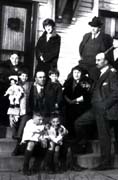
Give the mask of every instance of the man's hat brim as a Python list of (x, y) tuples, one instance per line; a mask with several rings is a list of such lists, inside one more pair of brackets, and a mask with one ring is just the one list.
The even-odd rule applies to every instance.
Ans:
[(94, 27), (100, 27), (104, 24), (103, 23), (99, 17), (94, 17), (91, 22), (87, 23), (91, 26)]

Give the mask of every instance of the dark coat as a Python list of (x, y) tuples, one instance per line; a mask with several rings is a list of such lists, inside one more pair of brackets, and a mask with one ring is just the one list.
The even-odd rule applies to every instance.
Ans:
[[(30, 94), (30, 106), (32, 110), (32, 112), (36, 112), (41, 114), (42, 116), (46, 117), (50, 117), (52, 112), (54, 112), (56, 110), (61, 110), (62, 106), (62, 98), (63, 100), (62, 93), (62, 89), (60, 84), (48, 83), (48, 84), (46, 83), (43, 89), (43, 91), (42, 95), (39, 94), (35, 85), (32, 86)], [(57, 109), (55, 108), (55, 104), (58, 104), (59, 106), (59, 108)]]
[(4, 85), (6, 89), (9, 87), (9, 78), (8, 80), (9, 76), (14, 75), (19, 75), (20, 70), (24, 70), (22, 69), (26, 70), (27, 69), (22, 62), (19, 62), (17, 66), (13, 66), (10, 60), (6, 60), (8, 61), (1, 62), (0, 65), (0, 72), (2, 72), (2, 75), (0, 79), (1, 81), (2, 77), (4, 78), (3, 81)]
[[(108, 165), (111, 161), (111, 146), (110, 127), (110, 121), (112, 122), (116, 120), (117, 123), (118, 117), (118, 80), (117, 73), (114, 71), (109, 66), (109, 69), (102, 75), (101, 76), (97, 82), (95, 88), (93, 92), (92, 102), (93, 106), (93, 110), (94, 114), (93, 114), (96, 120), (98, 131), (99, 138), (101, 147), (101, 162), (103, 162), (106, 166), (106, 164)], [(117, 133), (116, 129), (114, 129), (114, 132)], [(114, 125), (117, 127), (117, 124)]]
[[(84, 88), (81, 86), (81, 82), (77, 84), (77, 85), (74, 89), (73, 91), (73, 78), (71, 78), (67, 80), (64, 85), (64, 89), (63, 94), (65, 98), (65, 114), (66, 118), (65, 123), (67, 124), (67, 128), (71, 131), (74, 124), (74, 121), (82, 114), (87, 110), (90, 108), (90, 95), (88, 91)], [(83, 96), (84, 100), (85, 101), (78, 103), (80, 104), (72, 104), (67, 101), (66, 97), (70, 99), (70, 101), (75, 99), (79, 97), (80, 97)]]
[(31, 88), (30, 94), (29, 97), (29, 101), (30, 107), (32, 111), (32, 113), (37, 112), (35, 113), (40, 113), (41, 116), (45, 116), (45, 98), (44, 93), (45, 95), (45, 88), (42, 94), (41, 95), (39, 94), (35, 85), (34, 83)]
[[(99, 32), (101, 33), (99, 34), (98, 38), (101, 38), (101, 44), (98, 46), (97, 53), (104, 52), (112, 46), (113, 40), (110, 35)], [(79, 51), (81, 56), (83, 60), (87, 60), (88, 59), (84, 59), (84, 56), (83, 51), (88, 41), (92, 36), (92, 33), (88, 33), (86, 34), (85, 34), (81, 43), (80, 42)], [(107, 54), (107, 58), (113, 66), (114, 59), (113, 56), (113, 50), (111, 51)], [(92, 51), (94, 50), (92, 49), (91, 49)], [(95, 55), (96, 57), (96, 54)]]
[(18, 72), (21, 70), (26, 69), (26, 68), (22, 62), (19, 62), (17, 66), (13, 66), (10, 60), (8, 60), (4, 62), (3, 61), (2, 66), (3, 66), (7, 69), (8, 73), (8, 76), (13, 75), (18, 75)]
[[(101, 163), (103, 163), (103, 165), (109, 165), (109, 164), (111, 161), (111, 148), (110, 125), (110, 120), (114, 120), (112, 122), (116, 120), (118, 120), (118, 80), (117, 73), (112, 69), (109, 67), (107, 71), (103, 74), (99, 78), (95, 85), (93, 89), (92, 99), (91, 104), (92, 102), (92, 108), (88, 111), (84, 113), (81, 117), (76, 120), (75, 125), (76, 132), (78, 136), (78, 140), (79, 138), (81, 141), (81, 137), (83, 138), (83, 133), (82, 134), (80, 133), (85, 131), (84, 130), (85, 125), (91, 125), (96, 123), (97, 125), (98, 134), (100, 142), (101, 154)], [(117, 129), (117, 124), (114, 123), (116, 126)]]
[(99, 78), (99, 79), (97, 83), (93, 92), (92, 101), (93, 107), (97, 108), (99, 112), (99, 110), (104, 113), (105, 117), (110, 120), (118, 120), (118, 80), (117, 73), (110, 68)]
[[(68, 79), (66, 82), (65, 81), (63, 95), (68, 97), (71, 100), (75, 99), (81, 96), (83, 96), (84, 100), (84, 101), (79, 103), (78, 105), (70, 104), (67, 102), (66, 103), (67, 108), (68, 106), (73, 109), (77, 109), (77, 115), (82, 113), (83, 113), (84, 110), (88, 107), (89, 107), (90, 103), (89, 105), (90, 99), (90, 92), (86, 90), (88, 89), (82, 87), (82, 81), (80, 81), (74, 89), (73, 91), (73, 80), (74, 82), (73, 78)], [(73, 111), (70, 112), (73, 114)], [(76, 116), (76, 115), (72, 115), (75, 116)]]
[(47, 109), (46, 111), (49, 115), (50, 116), (52, 112), (56, 111), (57, 110), (61, 113), (62, 113), (63, 107), (63, 99), (62, 88), (61, 84), (57, 81), (58, 82), (52, 83), (49, 79), (48, 85), (47, 83), (46, 89), (47, 89), (45, 94), (46, 98), (46, 109)]
[[(46, 33), (45, 31), (39, 39), (36, 46), (36, 57), (38, 61), (37, 70), (43, 70), (48, 73), (49, 69), (53, 68), (57, 68), (57, 63), (59, 55), (60, 49), (61, 37), (57, 34), (52, 35), (52, 36), (47, 43), (46, 39)], [(43, 57), (45, 62), (42, 62), (40, 58), (41, 54)]]
[(9, 69), (7, 69), (4, 65), (0, 64), (0, 96), (3, 96), (5, 92), (9, 86), (9, 82), (8, 77), (9, 73)]

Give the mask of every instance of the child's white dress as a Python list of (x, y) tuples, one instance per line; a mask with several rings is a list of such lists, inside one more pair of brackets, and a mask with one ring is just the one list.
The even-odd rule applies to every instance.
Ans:
[(10, 86), (7, 90), (5, 94), (5, 96), (8, 95), (9, 96), (10, 106), (8, 109), (7, 114), (10, 115), (19, 115), (20, 111), (20, 108), (15, 106), (17, 105), (18, 106), (20, 102), (20, 98), (23, 96), (24, 92), (22, 87), (18, 85), (14, 84), (15, 85)]
[(44, 124), (40, 124), (38, 125), (34, 123), (33, 119), (30, 119), (26, 124), (25, 128), (24, 129), (23, 135), (21, 143), (23, 143), (27, 141), (33, 141), (38, 142), (44, 138), (45, 126)]

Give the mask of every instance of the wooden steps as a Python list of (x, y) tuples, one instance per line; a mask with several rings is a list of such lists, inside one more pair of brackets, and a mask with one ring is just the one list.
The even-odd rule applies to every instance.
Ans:
[[(16, 145), (16, 140), (13, 140), (12, 137), (11, 128), (9, 127), (0, 127), (0, 137), (3, 137), (1, 138), (0, 139), (0, 171), (4, 171), (17, 172), (21, 169), (22, 169), (23, 161), (23, 156), (12, 156), (11, 154), (14, 149)], [(98, 165), (100, 161), (100, 149), (99, 140), (93, 140), (91, 141), (93, 152), (89, 154), (85, 154), (81, 155), (77, 154), (77, 161), (79, 165), (86, 167), (90, 169)], [(114, 141), (112, 141), (112, 155), (113, 153), (112, 159), (112, 163), (115, 168), (118, 168), (118, 155), (114, 155)], [(32, 160), (33, 162), (33, 157)], [(2, 128), (2, 132), (1, 130)], [(3, 136), (4, 134), (4, 138)]]

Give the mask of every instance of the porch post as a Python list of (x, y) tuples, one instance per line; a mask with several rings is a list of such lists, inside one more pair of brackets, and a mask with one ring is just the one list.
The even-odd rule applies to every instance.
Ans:
[(31, 21), (32, 25), (31, 38), (31, 48), (32, 52), (31, 57), (31, 68), (32, 66), (31, 70), (32, 68), (32, 73), (30, 74), (34, 75), (35, 69), (35, 45), (36, 33), (37, 21), (38, 13), (38, 9), (39, 3), (35, 2), (33, 2), (33, 6), (32, 7), (33, 11), (32, 16), (32, 23)]
[(93, 0), (93, 5), (92, 14), (93, 18), (94, 16), (98, 16), (99, 12), (99, 0)]

